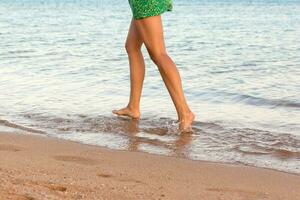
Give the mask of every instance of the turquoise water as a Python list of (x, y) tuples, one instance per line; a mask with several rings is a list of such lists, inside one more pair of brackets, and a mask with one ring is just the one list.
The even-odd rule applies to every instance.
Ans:
[(141, 105), (142, 119), (138, 124), (127, 119), (117, 118), (110, 113), (112, 109), (123, 107), (127, 104), (129, 91), (129, 68), (124, 43), (131, 18), (130, 8), (126, 1), (121, 0), (57, 1), (52, 0), (42, 1), (0, 0), (0, 125), (2, 131), (10, 128), (62, 138), (117, 149), (138, 151), (182, 157), (193, 159), (246, 164), (291, 172), (300, 173), (300, 19), (300, 1), (192, 1), (174, 0), (174, 10), (163, 15), (166, 44), (170, 55), (177, 65), (183, 80), (183, 85), (189, 104), (197, 116), (193, 135), (181, 135), (177, 132), (176, 112), (156, 67), (152, 63), (145, 49), (143, 51), (146, 61), (146, 74)]

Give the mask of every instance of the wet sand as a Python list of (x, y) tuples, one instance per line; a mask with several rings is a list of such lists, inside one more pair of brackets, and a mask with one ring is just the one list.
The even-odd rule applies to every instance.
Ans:
[(168, 199), (174, 199), (239, 200), (262, 200), (266, 199), (275, 200), (295, 200), (300, 199), (300, 176), (276, 171), (252, 167), (194, 161), (180, 158), (161, 156), (137, 152), (118, 151), (51, 138), (29, 135), (0, 132), (0, 199), (20, 199), (24, 200), (41, 199)]

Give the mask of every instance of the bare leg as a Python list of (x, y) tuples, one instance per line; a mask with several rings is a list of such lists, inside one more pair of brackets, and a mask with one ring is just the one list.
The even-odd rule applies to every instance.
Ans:
[(128, 116), (135, 119), (140, 119), (140, 101), (142, 90), (145, 73), (145, 68), (144, 59), (141, 51), (141, 47), (143, 43), (142, 39), (139, 34), (132, 20), (129, 30), (125, 46), (128, 55), (130, 68), (130, 97), (128, 105), (124, 108), (117, 110), (113, 110), (112, 113), (119, 115)]
[(195, 116), (189, 107), (184, 96), (180, 75), (175, 64), (172, 60), (167, 54), (164, 42), (163, 29), (162, 25), (161, 16), (159, 15), (157, 16), (149, 17), (139, 20), (133, 20), (139, 33), (140, 34), (152, 60), (157, 66), (167, 88), (177, 111), (178, 119), (180, 123), (180, 128), (183, 132), (187, 132), (191, 130), (191, 126)]

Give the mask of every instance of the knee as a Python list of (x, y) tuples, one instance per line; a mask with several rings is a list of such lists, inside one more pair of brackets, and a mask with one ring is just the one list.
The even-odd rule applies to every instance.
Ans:
[(132, 44), (128, 42), (126, 42), (125, 45), (125, 49), (128, 55), (136, 53), (140, 51), (141, 51), (141, 45), (138, 45)]
[(150, 57), (153, 62), (159, 67), (162, 66), (162, 62), (167, 58), (168, 58), (168, 54), (164, 51), (160, 51), (158, 52), (149, 52)]

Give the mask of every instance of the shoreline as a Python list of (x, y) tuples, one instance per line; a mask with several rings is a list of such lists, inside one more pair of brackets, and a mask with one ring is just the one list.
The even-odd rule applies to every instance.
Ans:
[[(102, 143), (101, 134), (93, 138), (93, 142), (85, 142), (84, 137), (78, 140), (79, 132), (75, 132), (65, 137), (58, 137), (57, 132), (60, 132), (59, 128), (56, 133), (52, 135), (42, 129), (29, 127), (12, 122), (8, 120), (0, 119), (0, 132), (16, 132), (60, 139), (98, 147), (102, 147), (117, 150), (141, 152), (164, 156), (168, 156), (206, 162), (219, 163), (246, 166), (255, 167), (289, 173), (291, 174), (300, 175), (300, 168), (296, 167), (300, 164), (299, 156), (299, 152), (291, 150), (287, 150), (287, 147), (296, 148), (296, 146), (299, 141), (296, 136), (289, 133), (284, 133), (276, 132), (276, 134), (280, 134), (282, 138), (277, 138), (278, 141), (283, 140), (281, 146), (270, 149), (268, 145), (264, 146), (264, 143), (271, 142), (262, 137), (261, 140), (255, 141), (251, 145), (261, 144), (263, 149), (253, 149), (247, 150), (248, 143), (241, 141), (238, 139), (249, 132), (243, 130), (248, 128), (238, 128), (241, 132), (237, 137), (229, 133), (233, 130), (227, 130), (232, 142), (232, 138), (237, 146), (233, 149), (227, 152), (217, 151), (219, 159), (212, 159), (215, 155), (209, 153), (202, 157), (203, 153), (198, 153), (204, 149), (199, 148), (199, 152), (196, 145), (191, 145), (187, 151), (184, 151), (186, 147), (195, 142), (199, 142), (200, 144), (205, 146), (208, 144), (213, 147), (214, 143), (201, 143), (201, 137), (194, 137), (194, 135), (187, 135), (183, 136), (179, 134), (171, 140), (171, 143), (159, 139), (157, 140), (148, 136), (136, 137), (134, 136), (140, 131), (136, 123), (128, 122), (124, 123), (119, 120), (114, 121), (114, 123), (121, 123), (114, 127), (121, 127), (122, 134), (108, 134), (114, 138), (111, 142), (105, 138)], [(223, 138), (223, 133), (219, 134), (218, 130), (208, 130), (212, 137), (217, 138)], [(115, 120), (116, 118), (105, 119), (101, 118), (106, 126), (114, 126), (109, 120)], [(250, 131), (257, 131), (257, 133), (269, 133), (268, 130), (253, 129), (248, 127)], [(145, 144), (146, 145), (150, 144), (156, 147), (144, 150), (140, 147)], [(235, 153), (240, 154), (241, 159), (232, 159), (231, 153)], [(272, 156), (267, 159), (259, 159), (259, 155), (267, 155), (269, 154)], [(255, 159), (251, 158), (249, 163), (247, 157), (252, 155), (258, 155)], [(154, 130), (154, 132), (149, 132), (150, 134), (154, 134), (160, 137), (161, 135)], [(212, 123), (207, 123), (208, 129), (211, 128), (208, 126), (214, 125), (218, 126), (218, 124)], [(157, 151), (158, 147), (163, 147), (165, 151)], [(119, 131), (116, 128), (108, 131), (110, 132)], [(286, 144), (288, 145), (282, 149), (286, 141), (292, 145)], [(194, 125), (200, 125), (201, 122), (195, 121)], [(290, 160), (290, 163), (281, 163), (285, 160)], [(219, 147), (227, 148), (227, 145), (222, 145)], [(245, 144), (246, 150), (242, 148)], [(200, 131), (198, 135), (203, 135)], [(90, 120), (89, 125), (93, 124)], [(67, 119), (58, 119), (62, 121)], [(201, 126), (206, 123), (204, 121)], [(161, 134), (163, 138), (165, 134)], [(121, 138), (125, 135), (125, 139)], [(191, 156), (192, 150), (194, 154)], [(226, 130), (223, 126), (222, 129)]]
[(40, 135), (30, 135), (0, 131), (0, 199), (39, 199), (43, 198), (62, 199), (169, 199), (233, 199), (300, 199), (300, 176), (296, 174), (269, 169), (232, 164), (193, 160), (161, 155), (154, 155), (149, 153), (107, 149), (107, 148), (49, 137), (40, 137)]

